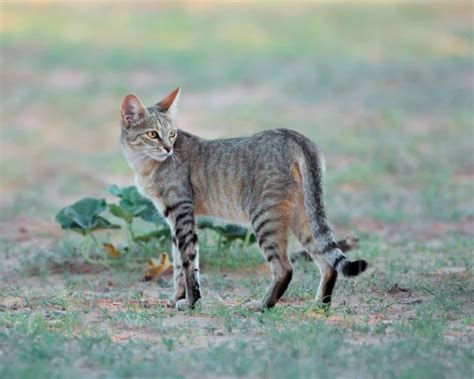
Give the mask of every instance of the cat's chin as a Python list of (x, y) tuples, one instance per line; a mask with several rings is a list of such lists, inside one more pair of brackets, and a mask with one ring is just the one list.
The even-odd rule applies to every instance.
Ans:
[(161, 154), (157, 154), (149, 155), (150, 158), (156, 161), (161, 162), (162, 162), (169, 158), (173, 154), (167, 153), (163, 153)]

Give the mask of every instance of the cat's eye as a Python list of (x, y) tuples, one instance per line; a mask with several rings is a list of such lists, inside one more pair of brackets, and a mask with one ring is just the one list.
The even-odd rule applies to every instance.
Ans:
[(158, 138), (158, 133), (155, 131), (150, 131), (146, 133), (149, 138), (154, 139)]
[(176, 131), (172, 130), (170, 130), (168, 134), (168, 136), (171, 140), (172, 139), (176, 137)]

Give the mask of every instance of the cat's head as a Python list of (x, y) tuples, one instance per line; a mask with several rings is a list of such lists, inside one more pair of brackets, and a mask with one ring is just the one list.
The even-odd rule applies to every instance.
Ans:
[(179, 86), (164, 99), (153, 106), (148, 108), (144, 107), (137, 95), (131, 94), (127, 95), (123, 101), (121, 109), (122, 123), (122, 143), (129, 149), (134, 152), (143, 154), (157, 161), (164, 161), (173, 154), (173, 147), (176, 140), (178, 131), (175, 123), (175, 119), (180, 92)]

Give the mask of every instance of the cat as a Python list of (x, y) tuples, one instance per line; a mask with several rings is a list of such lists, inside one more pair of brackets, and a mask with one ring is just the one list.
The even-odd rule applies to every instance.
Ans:
[(288, 129), (269, 130), (247, 137), (211, 140), (204, 139), (177, 128), (176, 117), (180, 91), (179, 86), (161, 101), (150, 107), (145, 107), (137, 96), (130, 94), (124, 98), (121, 109), (121, 148), (135, 175), (135, 183), (140, 191), (151, 200), (170, 225), (172, 236), (174, 293), (169, 302), (179, 310), (192, 309), (201, 297), (199, 274), (199, 252), (195, 218), (200, 215), (211, 216), (250, 224), (272, 272), (272, 282), (263, 299), (245, 304), (250, 310), (261, 311), (274, 306), (286, 290), (292, 278), (293, 268), (287, 253), (288, 233), (292, 232), (318, 265), (321, 272), (321, 278), (316, 298), (329, 305), (338, 273), (348, 277), (364, 272), (368, 264), (365, 260), (350, 261), (338, 246), (326, 216), (324, 197), (325, 160), (317, 146), (302, 134)]

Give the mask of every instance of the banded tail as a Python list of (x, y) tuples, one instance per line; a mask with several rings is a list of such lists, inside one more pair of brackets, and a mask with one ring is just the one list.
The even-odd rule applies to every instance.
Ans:
[(324, 199), (324, 157), (321, 155), (316, 146), (304, 138), (300, 138), (298, 142), (302, 149), (304, 154), (304, 162), (300, 162), (302, 167), (304, 201), (307, 214), (311, 229), (316, 241), (319, 250), (323, 255), (326, 261), (338, 272), (348, 277), (355, 276), (365, 271), (367, 267), (367, 262), (363, 260), (352, 261), (346, 257), (336, 242), (332, 231), (329, 225), (326, 215)]
[[(358, 243), (359, 239), (353, 236), (349, 236), (344, 239), (337, 241), (338, 248), (344, 253), (346, 253), (358, 247)], [(310, 253), (306, 250), (300, 250), (291, 252), (290, 257), (292, 264), (298, 260), (314, 261)]]

